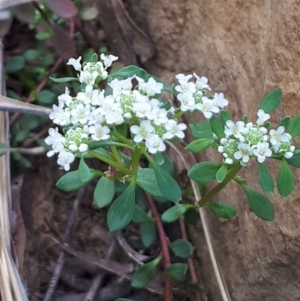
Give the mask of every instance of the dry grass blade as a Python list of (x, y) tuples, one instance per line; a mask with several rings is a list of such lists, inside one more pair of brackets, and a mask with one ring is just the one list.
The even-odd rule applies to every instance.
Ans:
[[(206, 217), (205, 213), (204, 208), (200, 207), (199, 212), (201, 219), (203, 229), (209, 253), (217, 281), (223, 301), (232, 301), (228, 291), (227, 286), (222, 275), (222, 273), (217, 261), (213, 247), (212, 242), (211, 236), (209, 231), (208, 224), (206, 221)], [(192, 166), (185, 158), (175, 145), (167, 141), (168, 145), (173, 149), (184, 164), (186, 169), (190, 170)], [(199, 189), (195, 181), (190, 180), (196, 201), (200, 201), (201, 197)], [(189, 153), (189, 158), (193, 163), (193, 165), (196, 164), (195, 158)]]
[[(6, 154), (0, 157), (0, 215), (0, 270), (0, 292), (1, 300), (10, 301), (20, 300), (24, 301), (28, 300), (25, 288), (20, 278), (19, 272), (11, 255), (11, 249), (10, 220), (11, 208), (10, 185), (9, 158), (8, 151)], [(0, 141), (8, 145), (9, 143), (8, 136), (9, 138), (8, 130), (9, 132), (8, 121), (8, 113), (0, 112)], [(3, 65), (3, 45), (0, 39), (0, 94), (4, 94)]]

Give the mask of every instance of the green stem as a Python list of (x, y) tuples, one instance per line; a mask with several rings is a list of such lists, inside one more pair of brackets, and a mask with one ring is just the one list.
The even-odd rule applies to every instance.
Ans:
[(174, 116), (174, 119), (178, 119), (185, 113), (181, 111), (177, 112)]
[(234, 164), (232, 168), (227, 175), (223, 181), (223, 182), (218, 184), (211, 190), (200, 199), (202, 200), (197, 201), (196, 204), (198, 207), (202, 207), (209, 201), (226, 186), (237, 174), (243, 166), (241, 166), (239, 162), (238, 162)]
[(129, 146), (133, 146), (133, 144), (131, 140), (129, 139), (128, 139), (122, 135), (118, 133), (115, 131), (113, 132), (112, 133), (113, 137), (114, 136), (122, 142), (128, 145)]
[(121, 159), (116, 146), (111, 146), (111, 148), (112, 154), (116, 162), (121, 165), (124, 166), (124, 165)]
[(131, 165), (132, 165), (132, 169), (135, 175), (137, 174), (139, 167), (139, 163), (142, 152), (142, 150), (138, 147), (140, 146), (136, 146), (133, 150), (133, 155)]
[(124, 174), (127, 175), (135, 175), (136, 173), (132, 170), (121, 165), (117, 162), (110, 159), (97, 153), (93, 151), (89, 150), (88, 153), (95, 158), (96, 158), (114, 167)]

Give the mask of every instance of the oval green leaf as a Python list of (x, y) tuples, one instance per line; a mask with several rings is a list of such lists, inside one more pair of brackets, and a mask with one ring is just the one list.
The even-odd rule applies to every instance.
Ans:
[(188, 269), (188, 268), (187, 264), (183, 263), (176, 263), (169, 266), (165, 269), (165, 272), (173, 279), (177, 281), (184, 281), (186, 278), (186, 273)]
[(219, 217), (226, 219), (230, 219), (234, 217), (236, 215), (237, 211), (235, 207), (231, 205), (224, 203), (206, 203), (206, 207), (208, 207), (213, 213)]
[(157, 183), (157, 180), (153, 169), (149, 168), (142, 168), (144, 169), (140, 169), (137, 174), (137, 184), (144, 190), (154, 196), (159, 197), (163, 197), (162, 193)]
[(286, 197), (291, 193), (294, 188), (294, 177), (290, 167), (287, 161), (286, 161), (283, 157), (281, 166), (277, 179), (277, 187), (279, 192), (282, 197)]
[(132, 221), (136, 223), (144, 223), (151, 222), (153, 221), (151, 217), (149, 217), (142, 207), (136, 204), (135, 205), (134, 212), (133, 216)]
[(221, 139), (221, 138), (225, 137), (224, 131), (224, 127), (222, 123), (219, 118), (214, 115), (212, 115), (212, 117), (210, 119), (210, 123), (212, 131), (217, 135), (217, 137)]
[(196, 153), (200, 152), (204, 150), (210, 146), (213, 140), (209, 138), (203, 138), (201, 139), (197, 139), (188, 144), (185, 148), (185, 149), (194, 153)]
[(60, 78), (48, 77), (53, 81), (59, 83), (64, 83), (72, 81), (78, 81), (78, 78), (76, 77), (68, 77)]
[(259, 183), (261, 187), (265, 192), (270, 193), (274, 193), (274, 181), (267, 167), (264, 163), (259, 163)]
[(182, 239), (179, 239), (175, 241), (170, 243), (169, 242), (169, 246), (177, 257), (184, 258), (188, 258), (192, 256), (193, 254), (194, 249), (191, 243), (186, 240)]
[(187, 210), (194, 207), (194, 205), (188, 204), (178, 204), (168, 209), (163, 213), (161, 217), (162, 221), (169, 223), (173, 222), (180, 218)]
[(213, 162), (201, 162), (196, 164), (192, 167), (188, 173), (188, 177), (196, 181), (204, 183), (208, 181), (212, 180), (216, 178), (216, 174), (221, 167), (222, 165), (221, 163)]
[(218, 183), (222, 183), (225, 178), (227, 174), (228, 169), (228, 165), (224, 164), (218, 169), (218, 170), (216, 174), (216, 179)]
[(142, 223), (140, 226), (140, 234), (141, 240), (143, 244), (146, 248), (148, 248), (153, 245), (156, 240), (157, 234), (156, 227), (154, 222), (149, 222), (147, 223)]
[(251, 208), (254, 213), (260, 218), (267, 221), (272, 221), (274, 218), (274, 208), (272, 204), (267, 197), (252, 189), (248, 186), (240, 183), (247, 197)]
[(161, 260), (161, 257), (159, 257), (155, 259), (154, 260), (143, 265), (138, 267), (135, 272), (132, 278), (131, 286), (135, 288), (143, 288), (147, 286), (154, 276), (155, 271), (157, 266)]
[(115, 192), (115, 182), (105, 177), (101, 177), (103, 178), (100, 178), (95, 188), (93, 197), (94, 201), (98, 208), (102, 208), (110, 204), (113, 199)]
[(190, 124), (191, 133), (193, 137), (197, 139), (210, 138), (212, 139), (213, 137), (213, 133), (209, 122), (199, 122), (201, 123), (194, 124)]
[(85, 184), (90, 181), (89, 180), (91, 176), (92, 172), (90, 168), (87, 165), (84, 160), (84, 157), (81, 157), (78, 171), (79, 179), (83, 184)]
[(287, 131), (292, 137), (293, 138), (299, 135), (300, 135), (300, 115), (297, 116), (290, 121), (288, 127), (287, 126)]
[(300, 153), (296, 154), (294, 154), (292, 158), (288, 159), (287, 160), (288, 164), (298, 168), (300, 168)]
[(8, 73), (13, 73), (18, 71), (22, 69), (24, 69), (23, 68), (25, 64), (25, 60), (23, 56), (13, 56), (15, 57), (11, 57), (7, 62), (5, 66), (5, 71)]
[(107, 221), (109, 229), (111, 232), (119, 230), (123, 228), (129, 224), (132, 218), (134, 212), (135, 204), (135, 186), (133, 182), (132, 181), (128, 187), (125, 190), (113, 203), (109, 209), (107, 216)]
[(230, 112), (226, 110), (221, 110), (220, 115), (220, 117), (223, 123), (226, 124), (226, 120), (227, 121), (232, 119), (231, 116)]
[(273, 111), (278, 107), (281, 102), (282, 98), (282, 89), (280, 88), (276, 88), (276, 89), (267, 94), (263, 99), (260, 104), (259, 109), (262, 109), (265, 113), (269, 113)]

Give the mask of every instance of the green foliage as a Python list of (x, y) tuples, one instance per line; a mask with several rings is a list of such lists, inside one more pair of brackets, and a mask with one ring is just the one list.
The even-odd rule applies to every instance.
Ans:
[(74, 81), (78, 81), (78, 78), (76, 77), (69, 77), (59, 78), (49, 77), (51, 80), (57, 83), (64, 83)]
[(162, 221), (169, 223), (173, 222), (180, 218), (185, 212), (191, 208), (193, 208), (196, 206), (189, 204), (178, 204), (166, 210), (161, 217)]
[(274, 181), (267, 167), (264, 163), (259, 163), (259, 183), (261, 187), (265, 192), (270, 193), (274, 193)]
[(158, 165), (162, 165), (164, 163), (164, 159), (163, 155), (159, 152), (158, 151), (155, 155), (155, 161)]
[(56, 187), (61, 190), (67, 192), (75, 191), (83, 187), (84, 186), (93, 179), (95, 175), (94, 173), (90, 173), (89, 176), (88, 181), (84, 182), (81, 181), (79, 175), (79, 170), (75, 170), (67, 173), (60, 178), (56, 184)]
[(250, 187), (245, 184), (240, 184), (242, 187), (248, 199), (251, 208), (256, 215), (260, 218), (267, 221), (272, 221), (274, 218), (274, 208), (272, 204), (267, 197), (252, 189)]
[(7, 62), (5, 66), (5, 72), (9, 74), (12, 73), (14, 73), (23, 69), (25, 65), (25, 60), (23, 56), (12, 56)]
[(113, 232), (122, 229), (128, 225), (132, 219), (135, 207), (135, 186), (134, 182), (131, 182), (124, 192), (114, 201), (109, 209), (107, 216), (107, 223), (110, 231)]
[(199, 122), (201, 123), (194, 124), (190, 124), (191, 133), (194, 138), (198, 139), (211, 138), (212, 140), (213, 136), (213, 130), (212, 132), (211, 126), (209, 122)]
[(216, 174), (216, 179), (218, 183), (222, 183), (226, 176), (228, 171), (228, 165), (226, 164), (222, 164), (222, 165), (218, 170)]
[(88, 183), (92, 175), (92, 171), (91, 170), (87, 165), (84, 160), (84, 159), (83, 155), (80, 160), (79, 168), (78, 170), (79, 180), (84, 184)]
[(142, 207), (136, 204), (135, 205), (134, 212), (133, 216), (132, 221), (136, 223), (146, 223), (151, 222), (154, 220), (150, 217), (149, 217)]
[(278, 125), (278, 127), (281, 126), (285, 126), (283, 127), (288, 128), (288, 126), (290, 122), (290, 117), (286, 116), (287, 117), (282, 118)]
[(192, 152), (197, 153), (202, 151), (208, 148), (211, 144), (213, 140), (208, 138), (201, 138), (203, 139), (198, 139), (193, 141), (186, 146), (185, 149)]
[(190, 208), (192, 209), (188, 209), (184, 214), (184, 219), (185, 223), (189, 224), (196, 225), (200, 218), (199, 212), (195, 209), (197, 208)]
[(290, 121), (288, 127), (287, 126), (287, 131), (292, 137), (293, 138), (299, 135), (300, 135), (300, 115), (297, 116)]
[(202, 182), (204, 183), (211, 180), (216, 179), (216, 175), (219, 169), (221, 168), (222, 164), (220, 163), (215, 162), (211, 162), (207, 161), (209, 162), (201, 162), (196, 164), (192, 167), (188, 173), (188, 177), (198, 182)]
[(161, 256), (160, 256), (155, 259), (154, 260), (143, 265), (138, 267), (135, 272), (132, 278), (131, 286), (135, 288), (143, 288), (147, 286), (154, 276), (155, 271), (158, 265), (161, 260)]
[(223, 123), (225, 124), (227, 120), (231, 120), (232, 119), (231, 116), (230, 112), (226, 110), (221, 110), (220, 115), (220, 117)]
[(95, 188), (93, 197), (95, 203), (98, 208), (102, 208), (110, 204), (113, 199), (115, 192), (115, 181), (109, 179), (105, 177), (101, 177), (98, 182)]
[(290, 167), (287, 161), (283, 158), (279, 173), (277, 179), (277, 187), (279, 192), (282, 197), (286, 197), (291, 193), (294, 188), (294, 177)]
[(140, 235), (143, 245), (147, 248), (148, 248), (153, 245), (156, 240), (157, 236), (156, 226), (154, 222), (152, 221), (153, 222), (142, 223), (140, 226)]
[(192, 256), (193, 254), (194, 249), (191, 243), (186, 240), (182, 239), (178, 239), (178, 240), (169, 243), (169, 246), (176, 256), (182, 258), (188, 258)]
[(226, 219), (230, 219), (234, 217), (236, 215), (237, 211), (235, 207), (231, 205), (224, 203), (206, 203), (205, 206), (209, 208), (213, 213), (219, 217)]
[(212, 130), (216, 135), (219, 139), (225, 137), (224, 131), (224, 127), (222, 123), (219, 118), (213, 115), (212, 116), (210, 119), (210, 123)]
[(281, 102), (282, 98), (282, 92), (281, 88), (276, 88), (276, 89), (267, 94), (263, 99), (260, 104), (259, 109), (262, 109), (265, 113), (269, 113), (273, 111), (278, 107)]
[(50, 105), (54, 103), (56, 98), (56, 94), (49, 90), (45, 89), (36, 94), (36, 101), (39, 103), (37, 104), (48, 106), (46, 105)]
[(165, 269), (165, 272), (173, 279), (177, 281), (184, 281), (186, 278), (186, 273), (188, 269), (188, 268), (187, 264), (183, 263), (174, 263), (176, 264), (172, 264)]
[(300, 168), (300, 153), (296, 154), (293, 155), (295, 156), (291, 157), (293, 158), (287, 159), (288, 164), (298, 168)]
[(137, 174), (137, 184), (144, 190), (154, 196), (161, 197), (163, 197), (163, 195), (158, 185), (156, 177), (153, 169), (149, 168), (142, 168), (144, 169), (140, 169)]

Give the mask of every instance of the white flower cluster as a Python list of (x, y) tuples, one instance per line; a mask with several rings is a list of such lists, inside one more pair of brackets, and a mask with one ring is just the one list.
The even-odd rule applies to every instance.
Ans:
[(225, 137), (220, 140), (220, 146), (218, 147), (218, 151), (223, 154), (224, 160), (225, 163), (230, 165), (236, 160), (240, 160), (241, 165), (245, 166), (251, 158), (256, 158), (259, 163), (265, 162), (266, 157), (270, 157), (274, 154), (279, 154), (288, 159), (292, 157), (295, 148), (292, 144), (292, 139), (290, 133), (284, 133), (285, 129), (283, 126), (279, 126), (276, 130), (272, 129), (268, 132), (267, 128), (263, 126), (270, 117), (270, 115), (265, 113), (264, 111), (260, 109), (257, 114), (258, 118), (256, 124), (250, 122), (245, 124), (242, 120), (235, 123), (231, 120), (227, 120), (225, 127)]
[[(209, 119), (213, 113), (218, 113), (220, 110), (220, 108), (223, 108), (228, 105), (228, 100), (225, 99), (223, 93), (215, 93), (213, 97), (211, 98), (206, 97), (205, 95), (208, 90), (211, 90), (208, 84), (208, 79), (205, 77), (200, 77), (194, 73), (193, 75), (189, 75), (179, 74), (176, 77), (179, 83), (175, 88), (178, 93), (177, 97), (181, 104), (180, 108), (182, 112), (188, 111), (192, 112), (194, 111), (198, 111), (202, 112), (205, 117)], [(197, 80), (194, 82), (188, 81), (193, 77)]]

